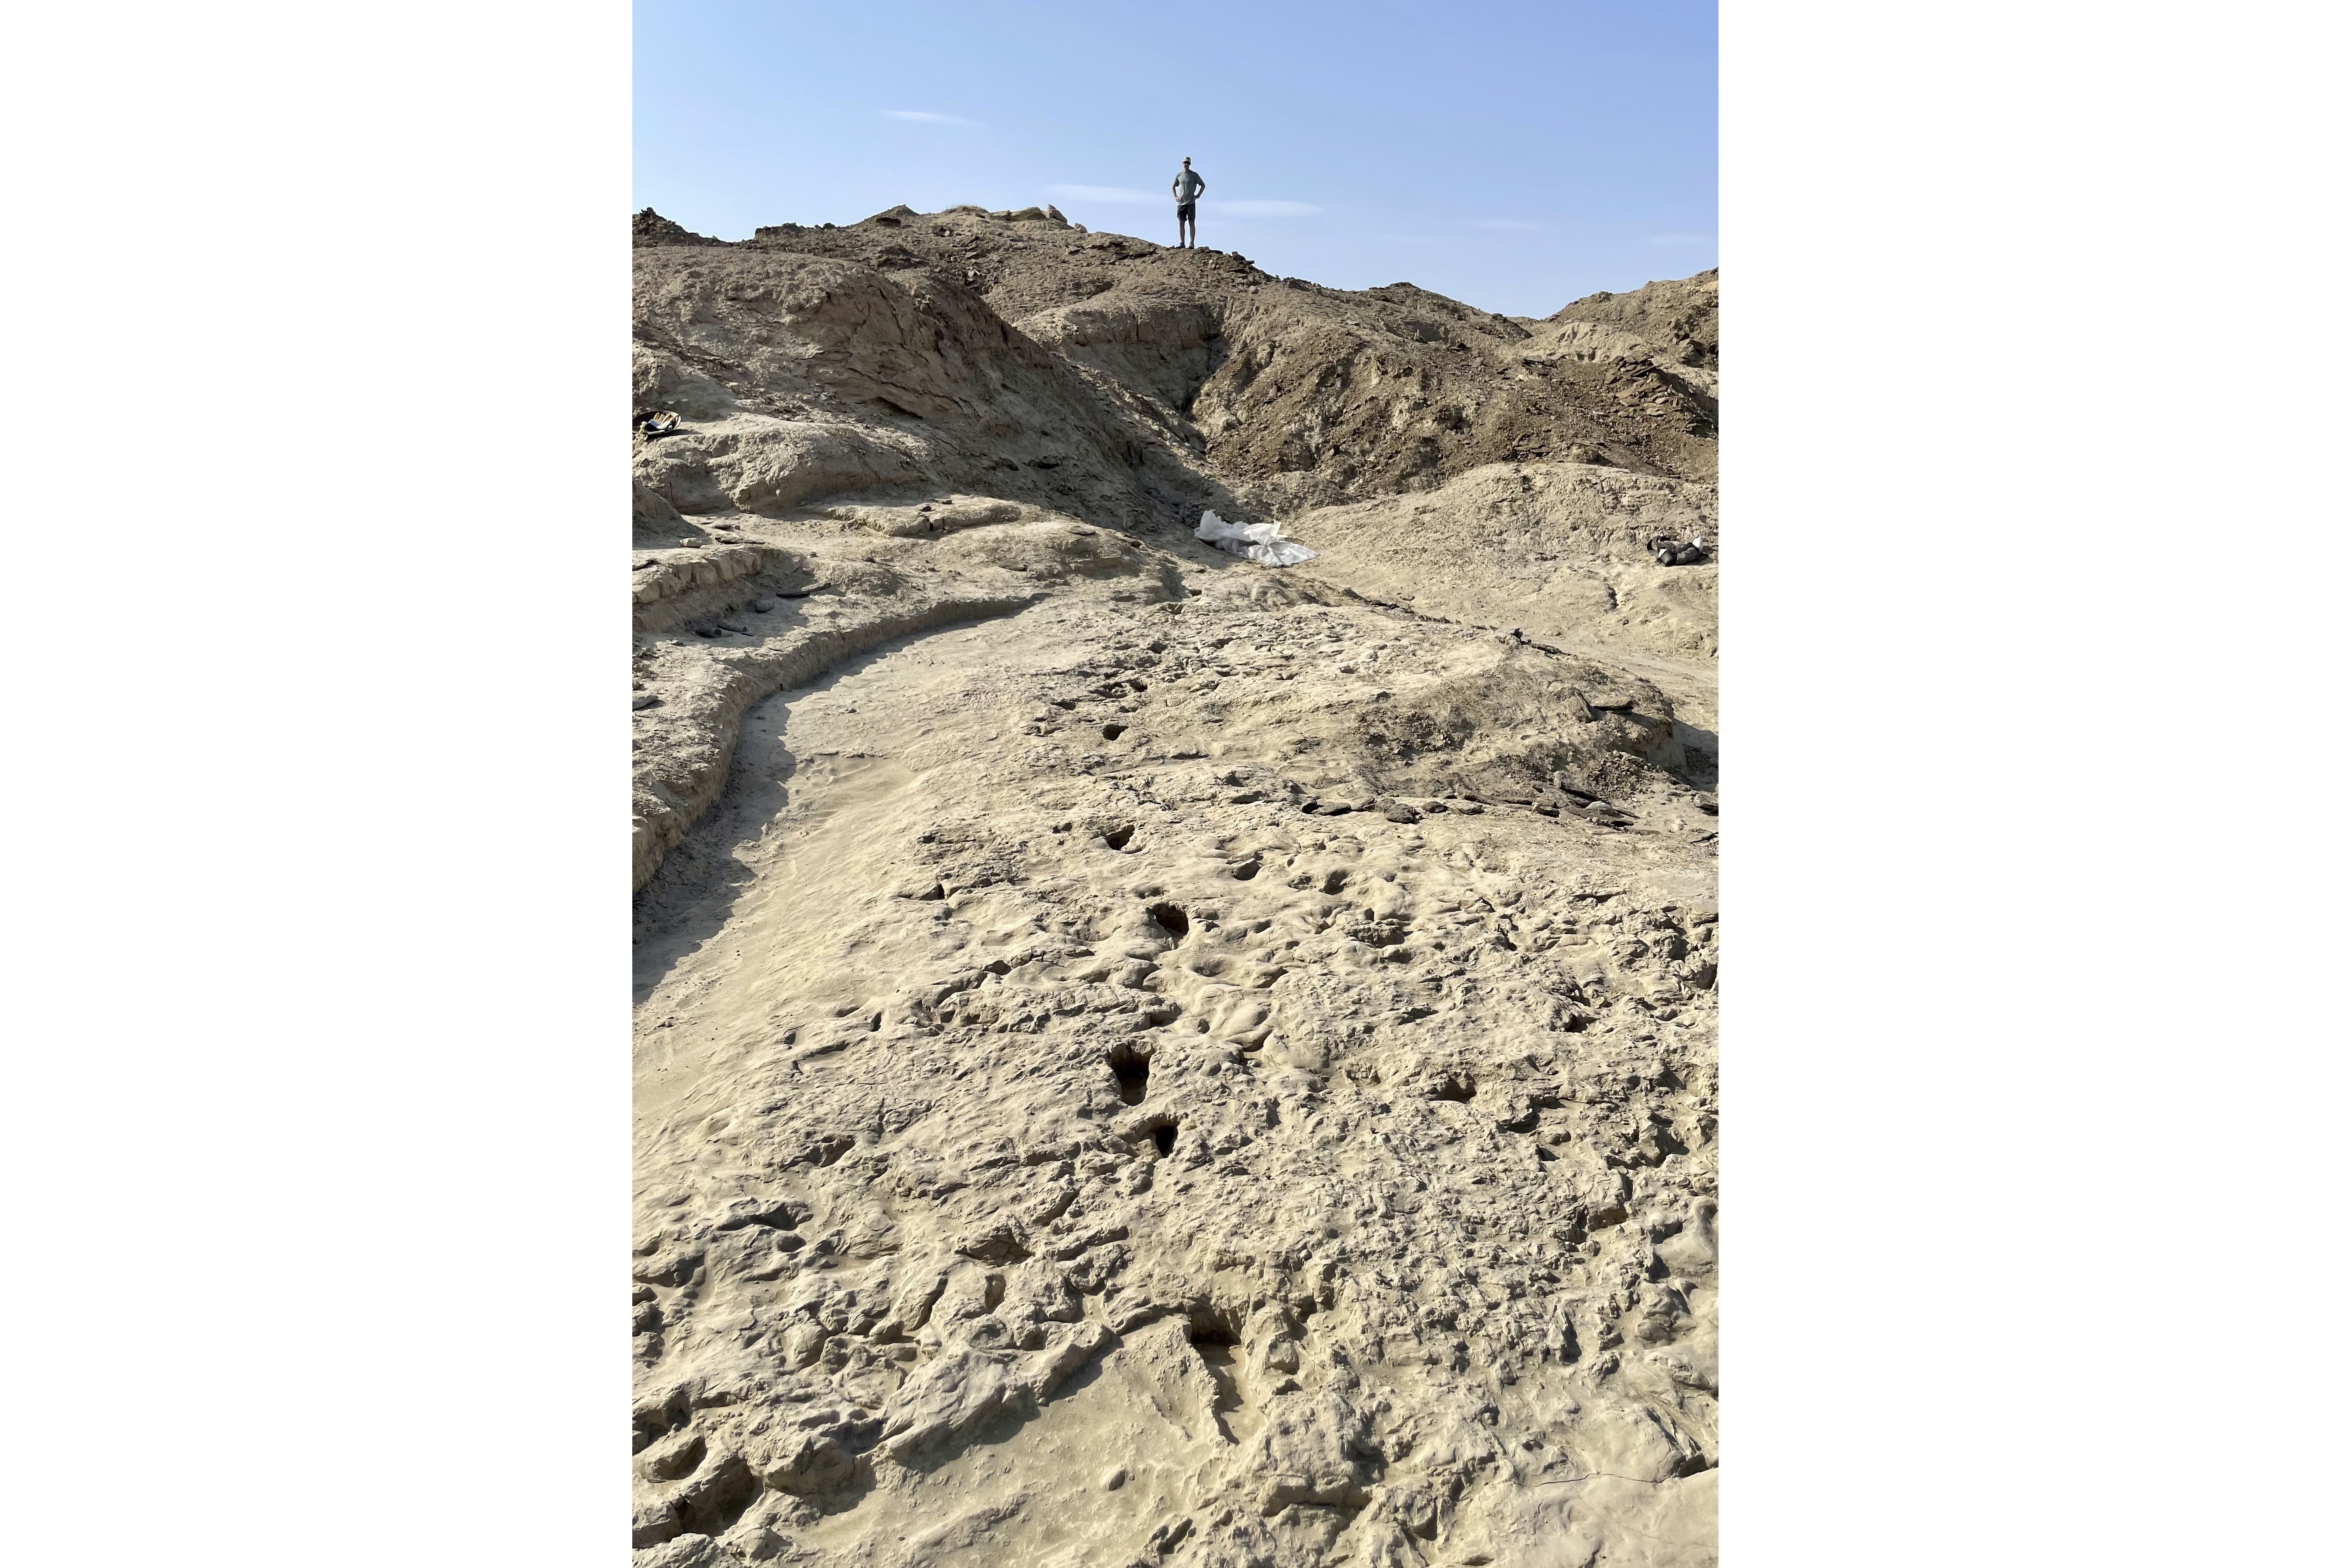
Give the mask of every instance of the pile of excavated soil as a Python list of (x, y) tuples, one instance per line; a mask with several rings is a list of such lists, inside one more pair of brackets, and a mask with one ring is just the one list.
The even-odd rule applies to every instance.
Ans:
[[(1349, 294), (1033, 215), (896, 210), (847, 228), (779, 226), (728, 246), (638, 214), (635, 403), (679, 429), (635, 441), (636, 1136), (635, 1542), (644, 1565), (1700, 1563), (1713, 1562), (1716, 1402), (1714, 565), (1659, 566), (1654, 539), (1716, 538), (1713, 275), (1511, 321), (1406, 286)], [(1321, 555), (1286, 571), (1250, 565), (1190, 537), (1204, 507), (1285, 526)]]

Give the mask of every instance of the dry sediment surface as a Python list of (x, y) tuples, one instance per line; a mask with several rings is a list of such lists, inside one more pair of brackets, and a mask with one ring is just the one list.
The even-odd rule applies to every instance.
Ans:
[[(1710, 1563), (1717, 1458), (1713, 567), (1659, 568), (1643, 547), (1651, 531), (1715, 538), (1708, 413), (1591, 410), (1604, 462), (1512, 455), (1495, 442), (1550, 440), (1518, 402), (1424, 446), (1348, 425), (1383, 393), (1360, 370), (1386, 343), (1325, 348), (1328, 321), (1265, 318), (1296, 299), (1386, 331), (1420, 391), (1500, 386), (1528, 343), (1573, 364), (1712, 370), (1711, 276), (1635, 310), (1507, 323), (1416, 291), (1344, 295), (1032, 216), (895, 211), (848, 230), (778, 229), (725, 247), (639, 216), (639, 399), (687, 417), (636, 454), (637, 994), (635, 1544), (645, 1564)], [(1188, 538), (1200, 505), (1283, 521), (1324, 556), (1288, 572), (1249, 566)], [(1295, 442), (1307, 385), (1325, 388), (1328, 444)], [(1244, 348), (1268, 363), (1209, 398)], [(1078, 303), (1131, 312), (1072, 327)]]

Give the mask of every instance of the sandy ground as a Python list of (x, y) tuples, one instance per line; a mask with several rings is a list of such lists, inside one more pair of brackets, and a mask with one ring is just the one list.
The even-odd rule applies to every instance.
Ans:
[(1325, 554), (1288, 572), (1237, 563), (1160, 521), (1150, 485), (1121, 526), (965, 477), (683, 515), (640, 500), (635, 698), (638, 763), (635, 1538), (640, 1563), (1710, 1563), (1717, 1432), (1714, 567), (1660, 568), (1641, 547), (1647, 530), (1713, 528), (1711, 486), (1602, 464), (1476, 463), (1423, 489), (1305, 508), (1289, 528)]

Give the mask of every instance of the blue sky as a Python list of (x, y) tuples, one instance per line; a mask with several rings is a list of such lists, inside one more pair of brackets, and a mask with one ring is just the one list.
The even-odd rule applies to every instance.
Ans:
[(671, 5), (641, 0), (635, 5), (634, 198), (700, 232), (740, 239), (762, 223), (853, 221), (901, 202), (926, 211), (968, 202), (996, 208), (1052, 202), (1075, 222), (1170, 243), (1176, 232), (1167, 185), (1187, 153), (1207, 182), (1201, 243), (1243, 252), (1270, 271), (1353, 289), (1405, 280), (1507, 314), (1543, 315), (1584, 294), (1685, 276), (1716, 264), (1716, 5), (1686, 0), (1438, 4), (1203, 3), (1156, 8), (1108, 0), (906, 0), (895, 5), (750, 0)]

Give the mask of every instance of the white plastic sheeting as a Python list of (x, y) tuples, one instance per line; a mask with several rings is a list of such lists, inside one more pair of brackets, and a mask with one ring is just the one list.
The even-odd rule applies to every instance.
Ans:
[(1213, 543), (1227, 552), (1269, 566), (1291, 566), (1315, 558), (1318, 552), (1298, 542), (1283, 538), (1278, 523), (1244, 524), (1227, 521), (1213, 510), (1205, 510), (1195, 531), (1197, 539)]

